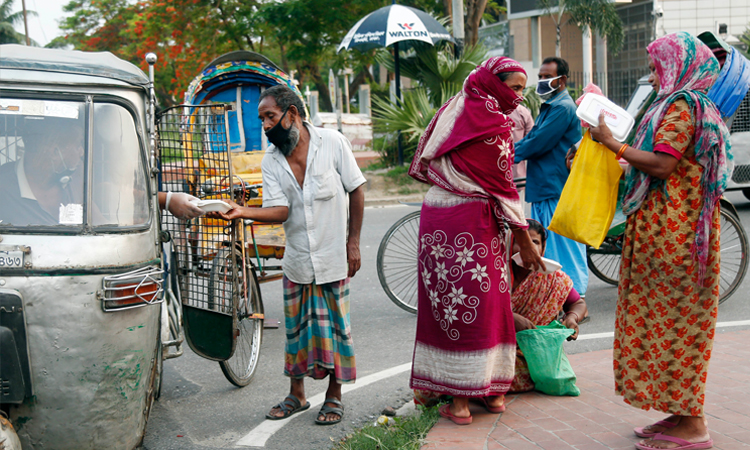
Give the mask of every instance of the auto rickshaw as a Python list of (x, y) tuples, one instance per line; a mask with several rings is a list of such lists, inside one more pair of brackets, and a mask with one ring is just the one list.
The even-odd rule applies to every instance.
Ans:
[[(166, 286), (153, 155), (149, 137), (150, 80), (141, 70), (109, 53), (85, 53), (2, 44), (0, 63), (0, 359), (0, 409), (10, 420), (24, 449), (52, 448), (67, 449), (135, 448), (142, 440), (159, 375), (161, 311)], [(13, 435), (4, 448), (19, 448)]]

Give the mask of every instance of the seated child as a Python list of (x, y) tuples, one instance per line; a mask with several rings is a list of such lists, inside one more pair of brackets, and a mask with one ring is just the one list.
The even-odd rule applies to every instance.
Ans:
[[(529, 271), (511, 260), (512, 287), (511, 300), (516, 332), (534, 328), (538, 325), (547, 325), (564, 313), (563, 324), (568, 328), (575, 329), (575, 333), (569, 339), (576, 339), (578, 335), (578, 323), (588, 315), (587, 307), (585, 302), (574, 288), (571, 278), (560, 270), (550, 274)], [(517, 348), (517, 355), (515, 367), (515, 376), (510, 389), (511, 392), (521, 392), (533, 390), (534, 384), (530, 377), (527, 364), (521, 351)], [(529, 228), (528, 232), (533, 243), (537, 245), (540, 253), (543, 256), (546, 244), (546, 230), (540, 223), (532, 219), (528, 219)]]

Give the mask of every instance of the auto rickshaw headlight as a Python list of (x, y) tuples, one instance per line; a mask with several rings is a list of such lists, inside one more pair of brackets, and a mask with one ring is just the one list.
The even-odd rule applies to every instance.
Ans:
[(164, 291), (164, 271), (158, 267), (150, 266), (122, 274), (108, 276), (103, 278), (103, 289), (98, 293), (102, 303), (103, 311), (108, 312), (129, 309), (162, 302)]

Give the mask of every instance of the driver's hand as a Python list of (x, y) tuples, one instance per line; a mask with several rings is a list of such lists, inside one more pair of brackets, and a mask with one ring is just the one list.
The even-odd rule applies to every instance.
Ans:
[(169, 204), (169, 210), (176, 218), (187, 220), (199, 217), (205, 214), (205, 212), (190, 202), (192, 200), (198, 200), (197, 198), (186, 193), (181, 193), (171, 193)]

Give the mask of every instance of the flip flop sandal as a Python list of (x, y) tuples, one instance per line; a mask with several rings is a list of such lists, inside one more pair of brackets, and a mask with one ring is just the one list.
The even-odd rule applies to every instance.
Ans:
[[(326, 398), (319, 412), (318, 417), (322, 415), (325, 418), (322, 420), (316, 418), (315, 423), (321, 425), (331, 425), (339, 423), (343, 419), (344, 413), (344, 405), (338, 400), (334, 398)], [(339, 415), (339, 419), (330, 420), (326, 420), (326, 416), (330, 413)], [(326, 404), (331, 403), (337, 405), (336, 407), (332, 407)]]
[(269, 413), (265, 417), (270, 420), (278, 420), (285, 419), (296, 413), (309, 409), (310, 404), (307, 400), (305, 405), (301, 405), (300, 401), (296, 396), (289, 394), (283, 401), (272, 407), (272, 411), (275, 408), (280, 409), (283, 415), (281, 416), (275, 416)]
[(634, 428), (634, 433), (637, 437), (644, 438), (651, 438), (661, 432), (645, 432), (644, 429), (655, 426), (660, 426), (665, 428), (663, 431), (673, 428), (678, 424), (663, 420), (660, 420), (655, 423), (651, 425), (644, 427), (640, 427)]
[[(678, 444), (678, 446), (668, 450), (703, 450), (713, 448), (713, 442), (712, 438), (707, 441), (698, 443), (694, 443), (675, 437), (658, 433), (650, 439), (653, 441), (666, 441)], [(647, 446), (642, 443), (636, 443), (635, 447), (640, 450), (657, 450), (653, 447)]]
[(439, 408), (439, 412), (440, 416), (448, 419), (458, 425), (467, 425), (471, 424), (473, 420), (473, 416), (465, 417), (458, 417), (454, 415), (450, 412), (450, 404), (445, 404)]

